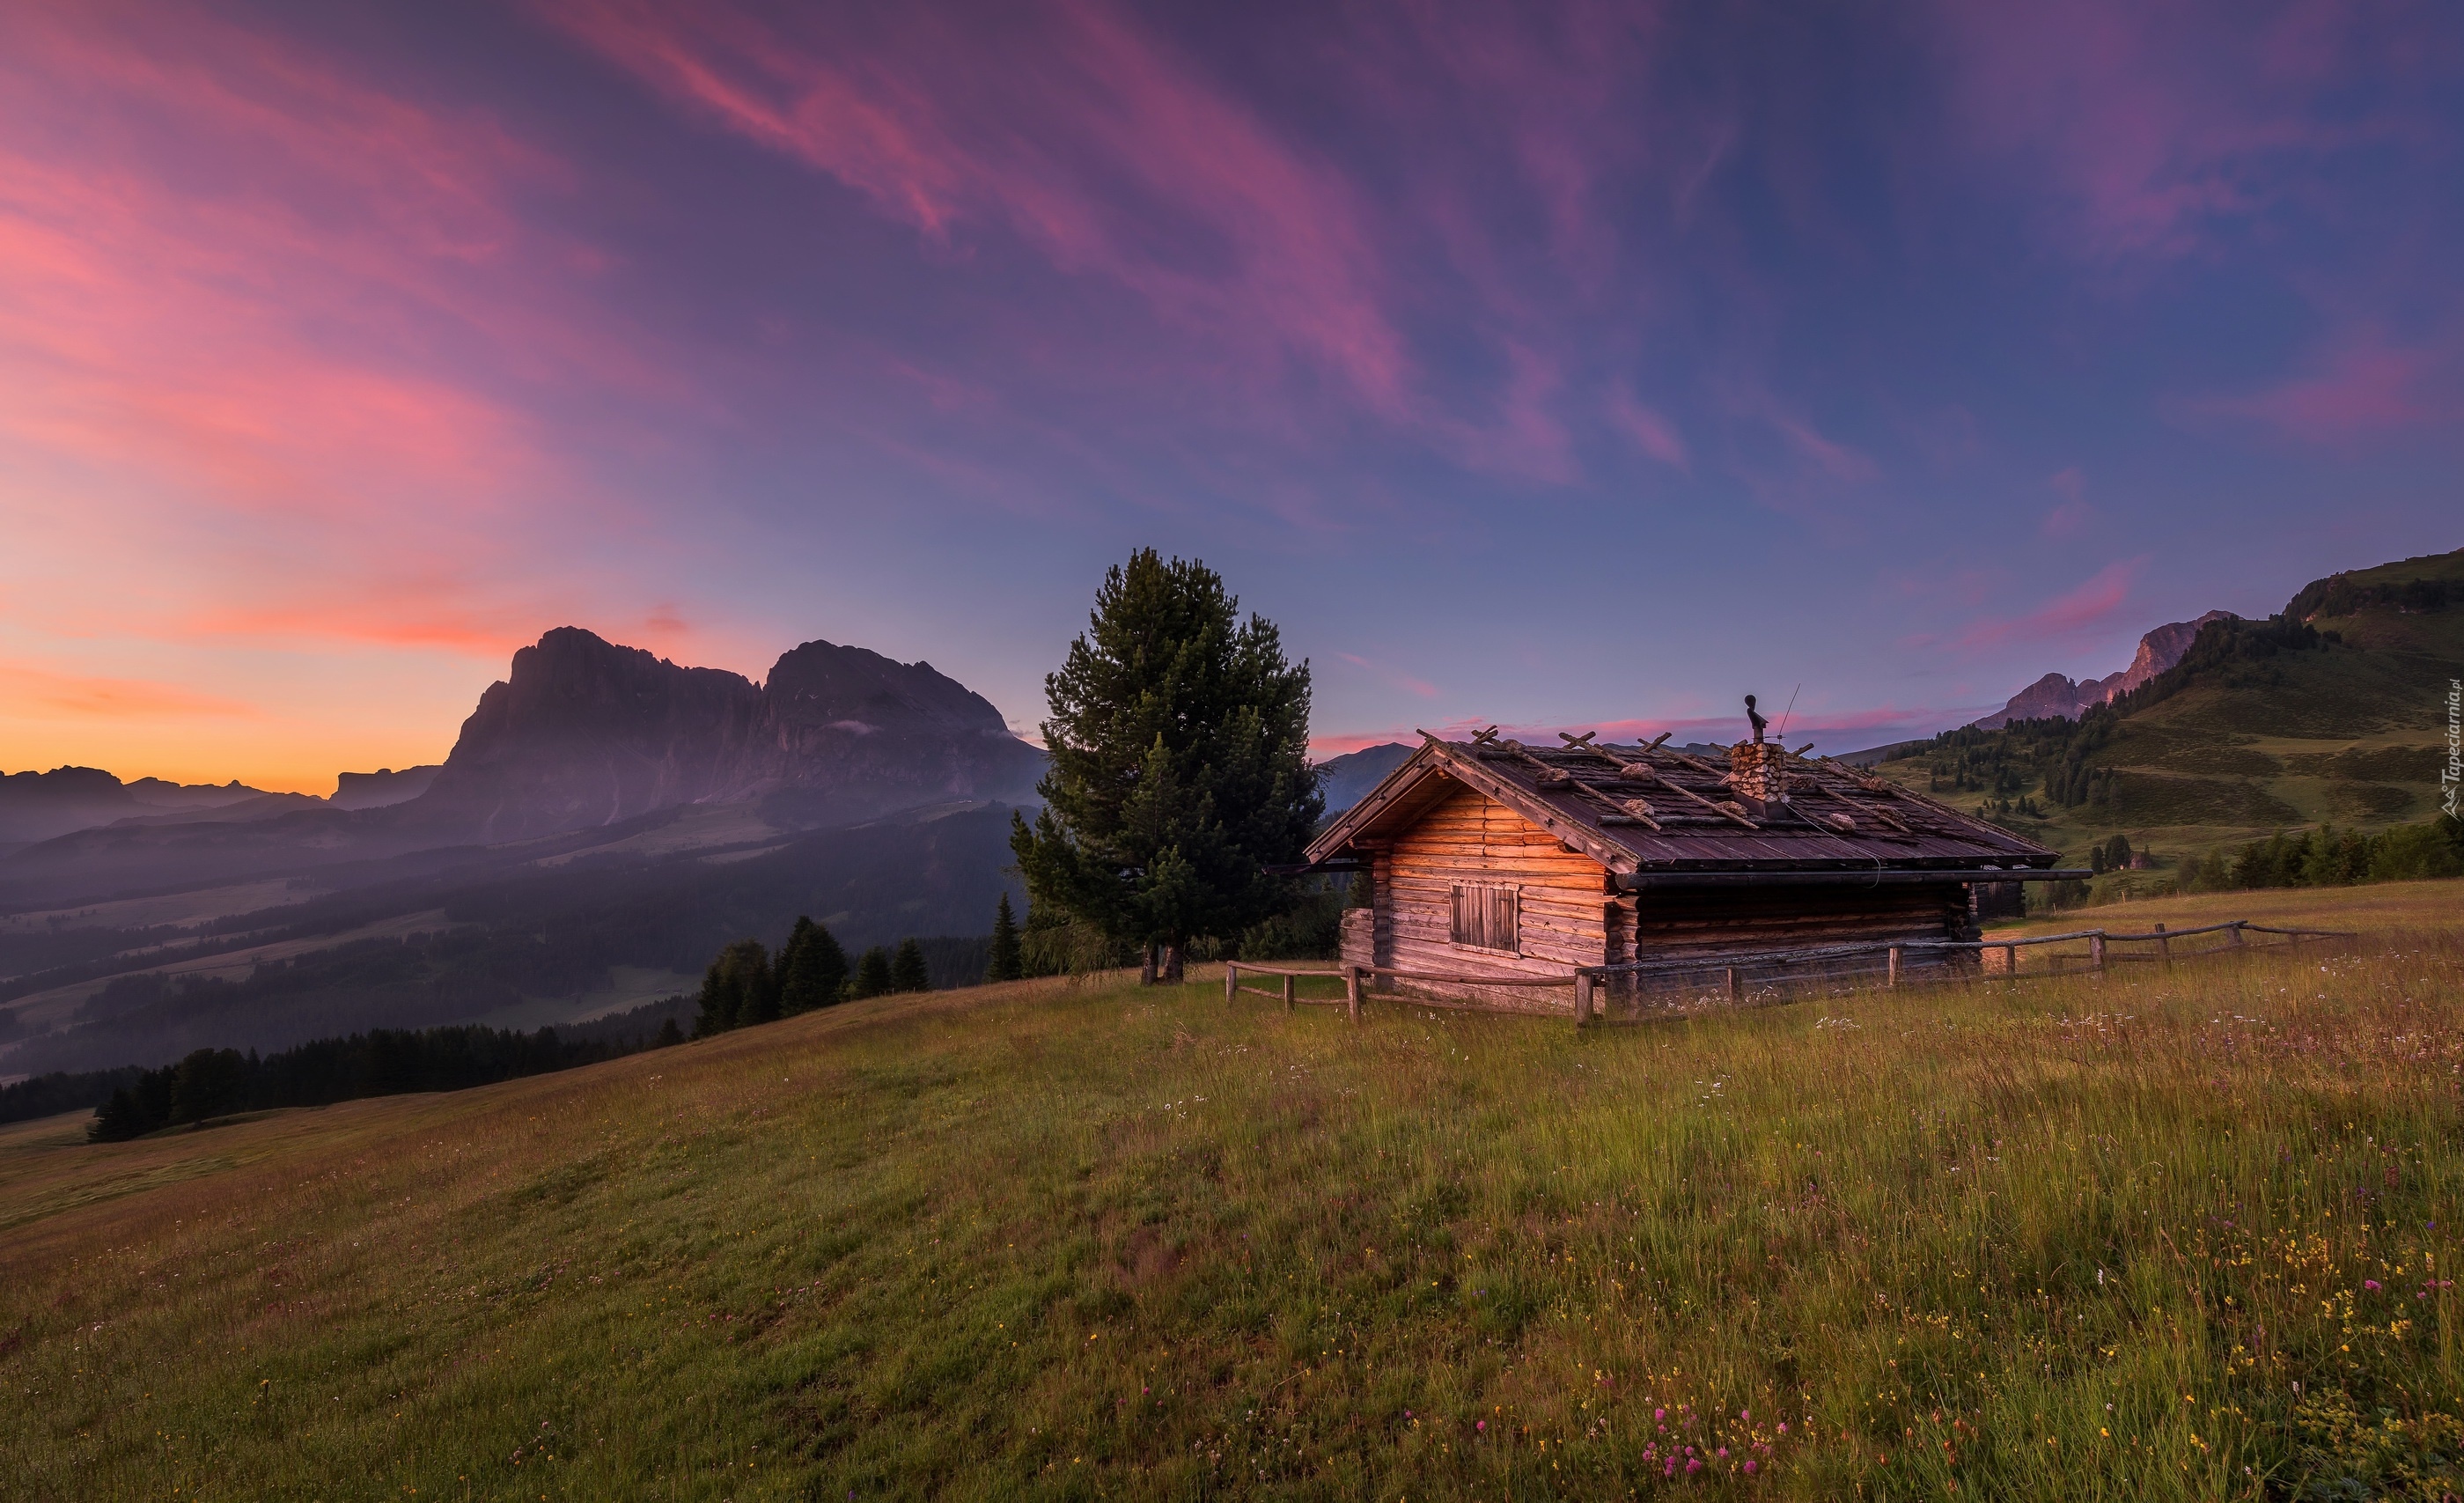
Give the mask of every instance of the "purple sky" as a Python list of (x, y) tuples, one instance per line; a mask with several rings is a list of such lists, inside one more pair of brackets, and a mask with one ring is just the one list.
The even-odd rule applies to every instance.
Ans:
[(2144, 629), (2213, 608), (2263, 614), (2318, 574), (2464, 544), (2454, 495), (2464, 405), (2464, 11), (2451, 5), (1636, 6), (856, 7), (625, 4), (16, 4), (0, 10), (0, 761), (328, 789), (334, 770), (434, 760), (512, 648), (561, 623), (758, 677), (781, 650), (817, 636), (933, 661), (1027, 728), (1104, 567), (1141, 544), (1206, 559), (1316, 667), (1326, 749), (1472, 719), (1733, 736), (1747, 690), (1837, 750), (1969, 719), (2043, 672), (2110, 673)]

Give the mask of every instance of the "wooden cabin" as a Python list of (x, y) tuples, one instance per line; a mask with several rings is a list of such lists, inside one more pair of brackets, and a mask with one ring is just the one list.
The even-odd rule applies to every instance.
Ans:
[[(1464, 979), (1570, 977), (1578, 967), (1698, 961), (1706, 973), (1738, 957), (1820, 951), (1842, 944), (1974, 939), (1970, 885), (2056, 877), (2057, 852), (1828, 758), (1810, 762), (1758, 738), (1728, 748), (1724, 764), (1652, 744), (1601, 745), (1589, 735), (1548, 748), (1497, 738), (1493, 729), (1459, 742), (1426, 735), (1422, 748), (1327, 829), (1309, 851), (1313, 868), (1367, 873), (1372, 902), (1346, 915), (1341, 956), (1345, 963)], [(1463, 985), (1433, 989), (1504, 1006), (1559, 1009), (1564, 996), (1543, 989)], [(1972, 952), (1909, 950), (1910, 966), (1972, 963)], [(1633, 988), (1683, 968), (1669, 965), (1618, 978)]]

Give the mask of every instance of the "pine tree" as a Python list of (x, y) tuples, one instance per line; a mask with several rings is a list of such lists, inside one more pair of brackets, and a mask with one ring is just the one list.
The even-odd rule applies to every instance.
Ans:
[(1164, 561), (1148, 548), (1107, 574), (1087, 631), (1072, 643), (1062, 669), (1045, 680), (1051, 718), (1042, 725), (1052, 763), (1039, 789), (1046, 804), (1032, 826), (1015, 815), (1011, 840), (1034, 910), (1051, 909), (1087, 923), (1115, 942), (1165, 949), (1161, 980), (1177, 981), (1185, 941), (1201, 935), (1233, 936), (1289, 904), (1290, 884), (1265, 874), (1262, 866), (1298, 860), (1324, 807), (1306, 756), (1310, 687), (1309, 665), (1287, 663), (1275, 626), (1253, 613), (1244, 624), (1221, 577), (1199, 562)]
[(700, 997), (700, 1011), (694, 1027), (694, 1037), (706, 1037), (740, 1027), (773, 1020), (779, 1016), (778, 985), (765, 949), (758, 940), (744, 939), (730, 943), (707, 970)]
[(927, 964), (918, 940), (912, 937), (902, 940), (892, 963), (891, 976), (891, 989), (898, 992), (920, 992), (932, 989)]
[(1023, 960), (1020, 935), (1007, 895), (1004, 892), (999, 899), (985, 977), (986, 982), (995, 983), (1020, 980), (1023, 975)]
[(114, 1142), (130, 1140), (154, 1129), (157, 1124), (148, 1120), (136, 1094), (124, 1088), (116, 1092), (97, 1112), (87, 1130), (88, 1140), (94, 1142)]
[(662, 1049), (679, 1045), (685, 1042), (685, 1036), (673, 1016), (664, 1019), (651, 1047)]
[(175, 1068), (168, 1121), (174, 1124), (195, 1123), (241, 1108), (250, 1072), (249, 1062), (234, 1050), (199, 1049), (182, 1059)]
[(887, 994), (895, 988), (890, 952), (882, 946), (874, 946), (866, 951), (858, 963), (853, 989), (853, 996), (860, 999)]
[(799, 917), (780, 957), (777, 970), (782, 1013), (791, 1015), (836, 1004), (842, 998), (848, 968), (846, 952), (826, 928), (806, 917)]

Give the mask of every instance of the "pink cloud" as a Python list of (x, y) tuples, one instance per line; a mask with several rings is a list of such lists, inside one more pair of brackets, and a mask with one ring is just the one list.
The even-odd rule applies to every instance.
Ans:
[(1023, 33), (938, 19), (929, 11), (891, 11), (867, 35), (829, 17), (775, 25), (727, 4), (682, 11), (624, 0), (562, 0), (547, 7), (552, 19), (589, 46), (707, 118), (836, 179), (934, 242), (960, 250), (967, 235), (1003, 230), (1036, 246), (1062, 271), (1104, 276), (1136, 293), (1168, 318), (1265, 357), (1296, 356), (1333, 374), (1374, 410), (1405, 412), (1411, 367), (1399, 335), (1379, 310), (1380, 273), (1363, 206), (1338, 173), (1304, 154), (1143, 27), (1093, 2), (1056, 6)]
[(2079, 468), (2074, 465), (2049, 476), (2048, 485), (2064, 498), (2045, 516), (2039, 530), (2046, 538), (2058, 539), (2073, 536), (2086, 527), (2095, 516), (2095, 509), (2083, 499), (2083, 477)]
[(2093, 257), (2184, 255), (2202, 246), (2217, 222), (2247, 216), (2278, 200), (2303, 171), (2315, 171), (2333, 154), (2394, 131), (2387, 91), (2378, 90), (2360, 114), (2318, 108), (2324, 97), (2360, 79), (2374, 84), (2402, 70), (2396, 59), (2417, 55), (2435, 7), (2403, 12), (2309, 3), (2256, 7), (2213, 0), (2168, 6), (2093, 0), (2055, 7), (1983, 6), (1941, 0), (1932, 12), (1949, 70), (1955, 139), (2007, 169), (2015, 160), (2052, 190), (2042, 229), (2066, 248)]
[(1440, 691), (1426, 680), (1387, 665), (1346, 652), (1336, 652), (1330, 655), (1421, 698), (1437, 698)]
[[(563, 166), (480, 115), (417, 106), (328, 59), (200, 11), (165, 3), (133, 19), (113, 8), (18, 8), (0, 17), (0, 431), (27, 477), (10, 517), (19, 551), (9, 613), (28, 630), (251, 635), (297, 646), (345, 640), (494, 653), (534, 633), (562, 589), (509, 564), (538, 530), (561, 528), (585, 507), (603, 523), (623, 518), (584, 488), (533, 415), (535, 402), (571, 387), (642, 394), (674, 389), (623, 343), (592, 331), (566, 290), (595, 260), (588, 249), (534, 228), (517, 206), (569, 181)], [(115, 590), (106, 604), (73, 583), (99, 558), (116, 560)]]
[(1774, 410), (1767, 417), (1795, 450), (1834, 480), (1859, 483), (1879, 478), (1881, 469), (1871, 458), (1846, 445), (1831, 440), (1796, 415)]
[(0, 661), (0, 694), (13, 706), (11, 718), (254, 718), (261, 712), (246, 702), (155, 681), (61, 673), (27, 663)]
[(1606, 403), (1609, 421), (1645, 454), (1679, 471), (1690, 471), (1690, 456), (1685, 443), (1674, 425), (1661, 413), (1639, 402), (1622, 384), (1611, 390)]
[(2364, 339), (2334, 352), (2317, 370), (2250, 395), (2200, 398), (2177, 406), (2187, 415), (2241, 418), (2266, 424), (2295, 438), (2313, 443), (2338, 444), (2431, 425), (2452, 425), (2464, 418), (2464, 394), (2458, 393), (2453, 372), (2458, 362), (2453, 353), (2393, 347), (2375, 339)]
[[(2072, 636), (2106, 625), (2127, 601), (2135, 580), (2150, 558), (2143, 555), (2111, 563), (2085, 581), (2024, 616), (1974, 622), (1959, 634), (1959, 646), (1976, 652), (2015, 642)], [(1911, 645), (1930, 645), (1931, 638), (1918, 638)]]

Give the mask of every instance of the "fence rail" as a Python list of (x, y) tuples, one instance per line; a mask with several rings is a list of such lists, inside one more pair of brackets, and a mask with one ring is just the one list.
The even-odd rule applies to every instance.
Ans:
[[(1243, 991), (1282, 1002), (1287, 1010), (1303, 1006), (1343, 1006), (1357, 1023), (1372, 977), (1402, 984), (1483, 988), (1572, 987), (1573, 1020), (1579, 1028), (1599, 1020), (1599, 992), (1604, 984), (1660, 977), (1718, 975), (1730, 1003), (1746, 1000), (1748, 971), (1760, 966), (1785, 971), (1793, 966), (1806, 980), (1842, 980), (1857, 975), (1821, 963), (1880, 957), (1887, 986), (1899, 986), (1919, 968), (1940, 972), (1959, 954), (2001, 951), (2003, 976), (2018, 975), (2018, 950), (2086, 940), (2088, 964), (2100, 972), (2120, 961), (2169, 964), (2175, 960), (2244, 950), (2247, 933), (2283, 936), (2285, 945), (2249, 948), (2299, 948), (2303, 941), (2354, 939), (2350, 931), (2279, 927), (2235, 920), (2177, 930), (2157, 923), (2147, 934), (2087, 929), (2051, 935), (1971, 940), (1912, 939), (1657, 959), (1575, 968), (1567, 975), (1544, 978), (1442, 974), (1364, 965), (1307, 969), (1227, 962), (1223, 992), (1228, 1005)], [(1409, 1006), (1477, 1011), (1517, 1011), (1473, 1001), (1411, 997)], [(1303, 997), (1297, 988), (1304, 980), (1342, 981), (1342, 997)], [(2176, 955), (2172, 941), (2221, 933), (2227, 941)], [(2112, 944), (2154, 944), (2155, 954), (2116, 954)], [(1242, 984), (1243, 975), (1279, 978), (1278, 989)], [(2045, 974), (2059, 974), (2062, 957), (2048, 951)], [(1934, 962), (1921, 967), (1910, 961), (1928, 958)]]

